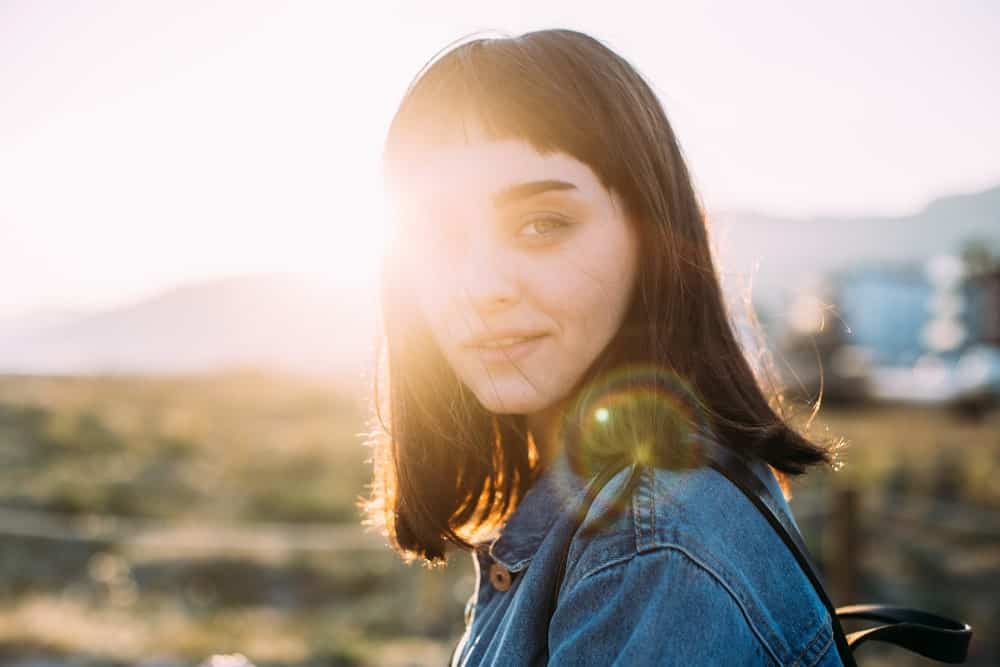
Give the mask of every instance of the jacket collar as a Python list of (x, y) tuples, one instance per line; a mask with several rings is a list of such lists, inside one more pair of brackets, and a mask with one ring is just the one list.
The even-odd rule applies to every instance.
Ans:
[(574, 471), (564, 446), (530, 487), (502, 528), (500, 534), (489, 543), (488, 552), (491, 558), (512, 572), (520, 571), (528, 565), (542, 541), (560, 514), (570, 510), (584, 493), (589, 480)]
[[(531, 486), (501, 529), (500, 534), (488, 543), (488, 555), (512, 573), (526, 568), (559, 515), (572, 510), (583, 496), (590, 482), (597, 477), (597, 472), (589, 479), (575, 472), (566, 447), (561, 447), (558, 454)], [(768, 469), (764, 461), (754, 458), (749, 466), (768, 488), (779, 507), (773, 509), (791, 514), (777, 480)], [(724, 446), (711, 437), (692, 434), (708, 449)]]

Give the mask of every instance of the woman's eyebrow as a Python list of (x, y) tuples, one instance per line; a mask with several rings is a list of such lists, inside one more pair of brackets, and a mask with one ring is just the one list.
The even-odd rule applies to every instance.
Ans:
[(526, 182), (506, 187), (492, 196), (494, 207), (500, 208), (516, 201), (553, 190), (574, 190), (578, 188), (573, 184), (565, 181), (551, 179)]

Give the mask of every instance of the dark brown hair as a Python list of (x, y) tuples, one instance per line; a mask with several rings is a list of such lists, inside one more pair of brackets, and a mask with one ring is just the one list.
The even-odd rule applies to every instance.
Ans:
[[(572, 30), (544, 30), (513, 37), (482, 37), (451, 47), (427, 64), (410, 85), (388, 131), (384, 157), (386, 168), (407, 169), (399, 150), (407, 140), (433, 141), (474, 120), (493, 137), (524, 139), (542, 153), (561, 151), (589, 165), (608, 190), (618, 194), (639, 231), (642, 250), (637, 287), (622, 327), (579, 385), (593, 388), (609, 373), (619, 372), (617, 384), (649, 381), (619, 369), (656, 368), (675, 380), (687, 407), (671, 411), (673, 422), (685, 424), (700, 415), (717, 441), (764, 459), (775, 471), (786, 495), (790, 495), (786, 474), (799, 475), (815, 464), (835, 465), (835, 444), (817, 445), (792, 428), (782, 415), (788, 407), (766, 373), (772, 392), (766, 393), (737, 341), (711, 254), (706, 220), (677, 141), (656, 94), (632, 65), (598, 40)], [(367, 524), (379, 526), (405, 560), (421, 557), (429, 564), (444, 562), (447, 543), (473, 549), (477, 537), (501, 524), (538, 475), (538, 456), (522, 415), (495, 415), (486, 410), (449, 367), (408, 297), (392, 249), (384, 257), (381, 275), (381, 329), (377, 358), (386, 362), (375, 374), (374, 416), (369, 438), (375, 475), (370, 497), (359, 500)], [(618, 455), (651, 465), (668, 460), (673, 438), (657, 426), (656, 448), (666, 455), (650, 457), (635, 438), (618, 438)], [(582, 419), (580, 410), (569, 410), (566, 423)]]

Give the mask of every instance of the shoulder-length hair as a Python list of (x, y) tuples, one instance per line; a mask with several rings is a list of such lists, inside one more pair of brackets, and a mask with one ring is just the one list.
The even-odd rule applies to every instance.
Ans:
[[(688, 390), (691, 409), (675, 410), (681, 422), (698, 413), (721, 443), (764, 459), (775, 473), (787, 497), (790, 493), (786, 475), (800, 475), (815, 463), (836, 466), (835, 444), (818, 445), (797, 432), (781, 415), (788, 407), (766, 371), (772, 392), (766, 394), (736, 339), (711, 254), (706, 221), (674, 132), (655, 93), (633, 66), (598, 40), (572, 30), (543, 30), (512, 37), (482, 37), (453, 46), (431, 60), (410, 84), (389, 128), (383, 159), (399, 173), (419, 165), (406, 165), (402, 149), (410, 141), (426, 142), (452, 135), (473, 120), (492, 137), (523, 139), (542, 153), (561, 151), (588, 165), (609, 191), (619, 195), (641, 238), (638, 283), (623, 325), (587, 376), (593, 379), (602, 369), (644, 366), (666, 370)], [(408, 562), (421, 556), (428, 565), (444, 562), (447, 543), (471, 550), (480, 536), (501, 524), (538, 475), (538, 455), (523, 416), (488, 413), (449, 367), (407, 295), (391, 246), (381, 267), (381, 331), (377, 344), (373, 419), (366, 444), (372, 448), (373, 478), (370, 497), (358, 499), (366, 524), (380, 527), (394, 549)], [(621, 438), (619, 454), (645, 464), (651, 461), (636, 439)], [(669, 449), (671, 442), (657, 442), (658, 448)]]

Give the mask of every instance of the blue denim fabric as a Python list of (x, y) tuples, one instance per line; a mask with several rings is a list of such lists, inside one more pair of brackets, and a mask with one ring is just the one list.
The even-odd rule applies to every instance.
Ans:
[[(466, 629), (453, 656), (451, 667), (561, 665), (583, 666), (704, 665), (775, 665), (805, 667), (842, 665), (834, 642), (829, 614), (787, 547), (751, 502), (719, 472), (709, 467), (681, 470), (643, 467), (638, 484), (612, 520), (593, 536), (573, 535), (558, 601), (550, 621), (543, 613), (557, 575), (557, 561), (572, 532), (571, 510), (582, 501), (590, 480), (577, 475), (563, 451), (534, 483), (496, 537), (472, 551), (477, 577), (476, 587), (466, 606)], [(608, 481), (595, 500), (581, 526), (593, 524), (609, 507), (624, 486), (633, 467), (629, 465)], [(776, 480), (764, 462), (756, 462), (753, 470), (770, 488), (781, 511), (793, 516)], [(510, 573), (509, 587), (503, 591), (490, 580), (490, 569), (495, 562)], [(706, 446), (721, 446), (703, 437)]]

